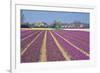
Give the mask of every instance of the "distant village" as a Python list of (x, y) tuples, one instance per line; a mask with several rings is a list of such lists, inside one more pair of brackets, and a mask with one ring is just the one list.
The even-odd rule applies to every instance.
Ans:
[(77, 21), (70, 23), (63, 23), (59, 21), (54, 21), (53, 23), (39, 22), (30, 23), (28, 22), (21, 23), (21, 28), (49, 28), (62, 29), (75, 28), (81, 28), (79, 29), (84, 28), (89, 28), (89, 24), (84, 23)]

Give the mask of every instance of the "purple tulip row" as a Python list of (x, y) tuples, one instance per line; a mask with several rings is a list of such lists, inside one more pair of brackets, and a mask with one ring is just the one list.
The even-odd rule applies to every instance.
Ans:
[[(89, 58), (89, 56), (88, 56), (79, 50), (77, 50), (80, 49), (87, 53), (88, 55), (90, 50), (89, 41), (90, 41), (89, 38), (89, 32), (79, 31), (62, 30), (51, 30), (52, 34), (53, 34), (57, 41), (66, 53), (68, 53), (68, 56), (70, 56), (70, 59), (73, 60), (88, 60)], [(35, 62), (39, 62), (40, 58), (40, 49), (43, 41), (44, 35), (45, 30), (26, 30), (28, 31), (24, 30), (26, 31), (21, 31), (21, 53), (27, 46), (27, 45), (31, 43), (32, 44), (28, 47), (28, 48), (26, 52), (22, 55), (21, 56), (21, 62), (24, 63)], [(47, 33), (46, 38), (47, 36), (46, 41), (46, 53), (47, 61), (65, 61), (64, 55), (63, 57), (61, 50), (60, 52), (59, 48), (55, 42), (48, 29)], [(38, 38), (32, 43), (31, 42), (33, 41), (38, 34), (40, 34)], [(70, 42), (70, 43), (67, 42), (63, 39), (65, 39)], [(61, 36), (64, 38), (59, 37)], [(73, 44), (70, 44), (71, 42)], [(78, 49), (77, 48), (75, 47), (78, 47)], [(29, 36), (30, 35), (32, 36)], [(29, 38), (26, 38), (27, 37)]]

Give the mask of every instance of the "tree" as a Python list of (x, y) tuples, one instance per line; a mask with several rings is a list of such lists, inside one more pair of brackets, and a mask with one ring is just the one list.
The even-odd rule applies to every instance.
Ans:
[(61, 21), (57, 20), (55, 20), (54, 23), (53, 27), (57, 29), (60, 29), (62, 24)]
[(42, 22), (37, 22), (33, 25), (36, 27), (44, 27), (44, 23)]
[(21, 24), (23, 24), (25, 19), (22, 9), (21, 11), (21, 15), (20, 13), (21, 17)]

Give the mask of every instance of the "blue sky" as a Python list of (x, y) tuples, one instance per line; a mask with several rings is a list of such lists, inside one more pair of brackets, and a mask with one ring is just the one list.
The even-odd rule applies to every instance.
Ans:
[(37, 22), (41, 21), (45, 22), (50, 23), (54, 22), (54, 20), (58, 20), (64, 23), (71, 23), (75, 21), (78, 21), (89, 24), (89, 19), (90, 21), (89, 16), (90, 18), (89, 13), (75, 12), (58, 12), (54, 11), (56, 12), (52, 11), (43, 11), (29, 10), (21, 10), (21, 14), (25, 15), (24, 16), (23, 18), (25, 19), (22, 21), (27, 22)]

